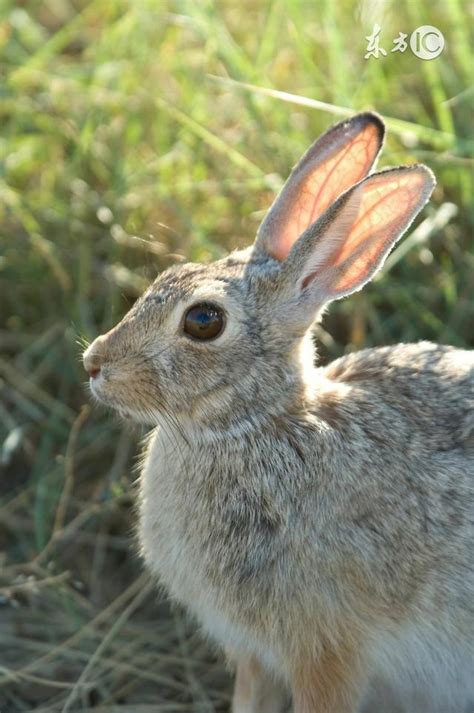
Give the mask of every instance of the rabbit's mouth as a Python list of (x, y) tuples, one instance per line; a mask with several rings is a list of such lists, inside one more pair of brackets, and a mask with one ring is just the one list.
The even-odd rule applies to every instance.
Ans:
[(164, 408), (162, 401), (150, 386), (149, 381), (146, 376), (139, 378), (127, 371), (113, 372), (106, 365), (95, 373), (89, 373), (89, 389), (95, 401), (119, 413), (121, 417), (132, 418), (135, 422), (156, 425), (159, 419), (158, 415)]
[(99, 401), (108, 405), (112, 405), (112, 399), (111, 395), (107, 393), (106, 384), (107, 379), (104, 373), (103, 369), (94, 369), (89, 371), (89, 388), (94, 398)]
[(122, 404), (126, 400), (130, 400), (131, 391), (129, 383), (124, 379), (117, 378), (117, 374), (112, 374), (106, 365), (100, 369), (89, 372), (89, 388), (94, 398), (98, 401), (112, 408), (116, 408), (118, 403)]

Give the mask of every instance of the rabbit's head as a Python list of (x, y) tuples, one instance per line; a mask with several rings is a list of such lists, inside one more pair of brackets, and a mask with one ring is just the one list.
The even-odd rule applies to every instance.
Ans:
[(379, 116), (365, 112), (332, 128), (313, 145), (298, 163), (263, 221), (253, 246), (209, 265), (186, 264), (163, 272), (115, 328), (96, 339), (84, 353), (84, 366), (89, 373), (92, 392), (101, 401), (136, 419), (157, 424), (161, 415), (190, 417), (216, 426), (244, 417), (248, 419), (295, 409), (305, 397), (305, 372), (313, 362), (310, 327), (326, 303), (359, 290), (380, 268), (389, 251), (427, 201), (435, 185), (432, 173), (421, 164), (370, 174), (383, 142), (384, 128)]

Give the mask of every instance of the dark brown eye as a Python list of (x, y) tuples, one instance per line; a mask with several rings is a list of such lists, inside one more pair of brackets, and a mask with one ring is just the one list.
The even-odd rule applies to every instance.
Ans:
[(188, 335), (195, 339), (202, 340), (210, 340), (216, 338), (223, 331), (225, 322), (223, 311), (215, 305), (206, 303), (203, 303), (192, 306), (187, 312), (184, 321), (184, 332)]

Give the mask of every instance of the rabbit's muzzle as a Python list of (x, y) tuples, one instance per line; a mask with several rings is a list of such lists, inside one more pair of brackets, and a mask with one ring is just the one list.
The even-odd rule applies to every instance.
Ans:
[(89, 384), (92, 394), (101, 402), (118, 410), (139, 418), (138, 414), (151, 414), (163, 400), (156, 367), (149, 353), (149, 347), (145, 337), (140, 339), (133, 327), (132, 320), (128, 319), (121, 322), (108, 332), (96, 338), (83, 354), (83, 365), (89, 376)]
[(124, 319), (113, 328), (106, 333), (97, 337), (86, 350), (83, 355), (83, 364), (91, 379), (96, 379), (103, 372), (105, 367), (120, 365), (123, 369), (132, 359), (132, 355), (139, 350), (139, 341), (133, 330), (130, 319)]
[(101, 369), (105, 362), (107, 357), (107, 335), (101, 335), (92, 342), (83, 354), (83, 365), (92, 380), (99, 376)]

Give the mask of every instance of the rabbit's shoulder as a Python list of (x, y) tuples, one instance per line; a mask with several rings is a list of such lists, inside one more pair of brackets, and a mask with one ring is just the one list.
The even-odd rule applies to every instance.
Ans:
[(325, 376), (331, 380), (349, 382), (370, 380), (383, 383), (408, 381), (415, 379), (420, 383), (429, 382), (434, 386), (449, 382), (453, 386), (459, 383), (470, 387), (474, 392), (474, 351), (458, 349), (451, 346), (436, 344), (428, 342), (406, 344), (361, 350), (335, 360), (325, 368)]
[[(474, 352), (425, 342), (401, 345), (363, 350), (343, 357), (333, 362), (320, 372), (329, 386), (328, 395), (323, 394), (320, 402), (323, 410), (337, 414), (342, 418), (345, 413), (353, 419), (360, 418), (362, 424), (374, 420), (381, 430), (387, 425), (392, 433), (403, 426), (405, 431), (425, 437), (426, 447), (432, 442), (434, 449), (447, 450), (460, 446), (466, 446), (474, 451)], [(345, 397), (331, 402), (331, 390), (333, 386), (336, 394), (344, 393)]]

